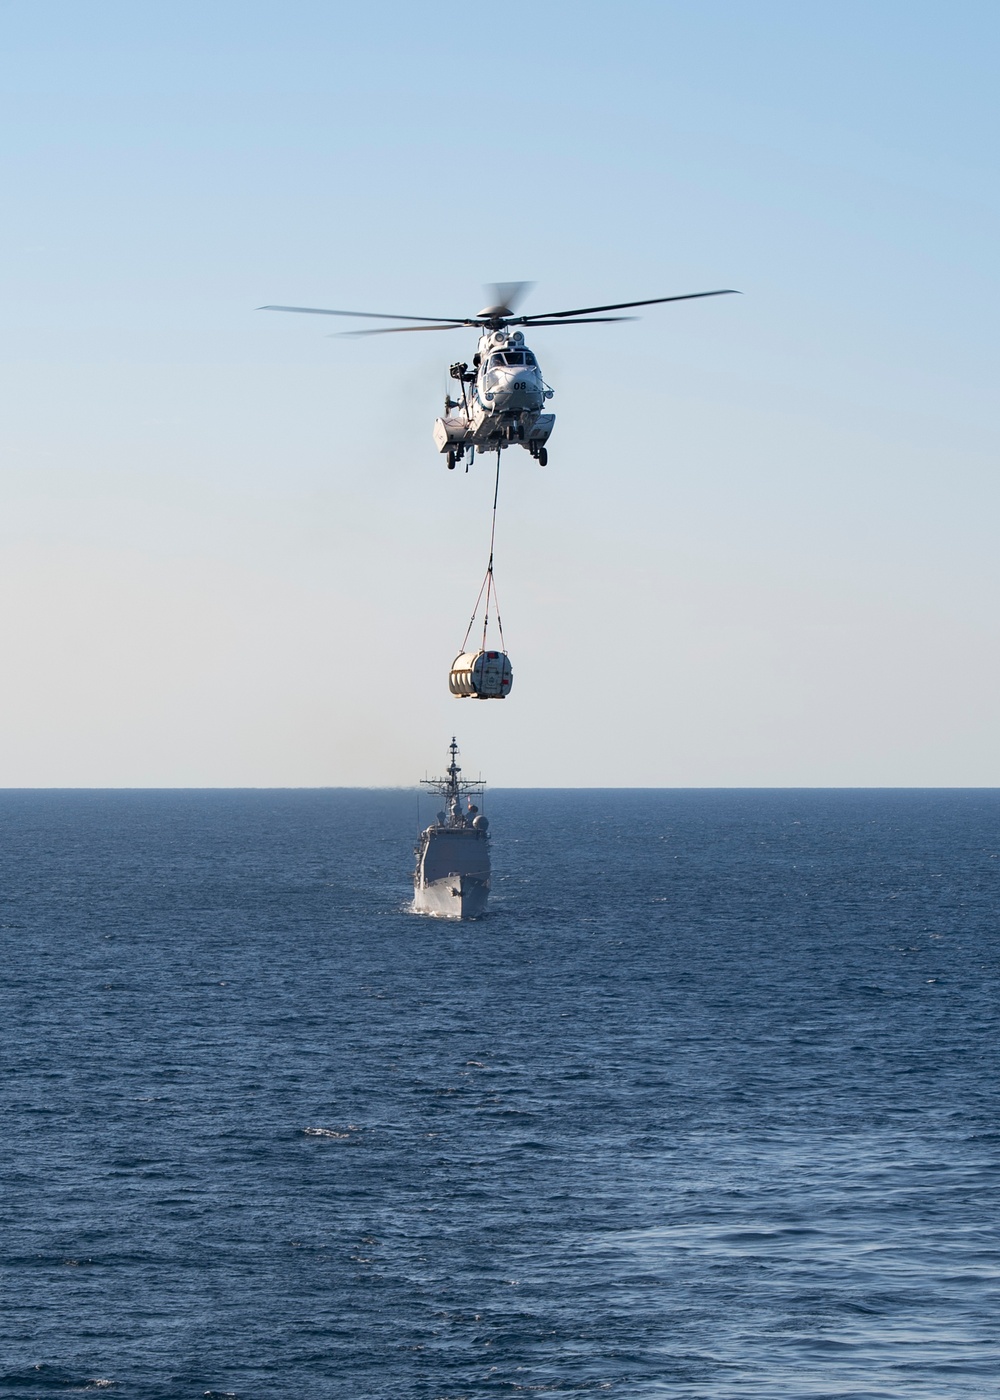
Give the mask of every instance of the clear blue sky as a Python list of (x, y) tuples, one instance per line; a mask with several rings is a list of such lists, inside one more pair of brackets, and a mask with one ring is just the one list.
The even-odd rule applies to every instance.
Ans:
[[(470, 764), (501, 785), (999, 785), (997, 491), (997, 6), (979, 3), (560, 3), (495, 10), (448, 5), (2, 0), (2, 365), (0, 785), (298, 785), (407, 783), (439, 765), (453, 730)], [(504, 705), (452, 701), (445, 684), (484, 570), (492, 483), (486, 468), (447, 473), (430, 442), (451, 362), (475, 349), (467, 334), (331, 340), (334, 323), (254, 312), (269, 301), (453, 316), (478, 310), (484, 281), (534, 278), (530, 310), (736, 286), (744, 296), (648, 310), (636, 324), (537, 331), (530, 340), (557, 395), (549, 466), (506, 454), (496, 568), (516, 686)]]

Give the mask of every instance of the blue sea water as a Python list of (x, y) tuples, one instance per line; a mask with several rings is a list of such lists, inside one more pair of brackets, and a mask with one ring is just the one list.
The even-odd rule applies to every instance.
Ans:
[(1000, 792), (980, 791), (499, 791), (488, 796), (496, 877), (490, 917), (460, 926), (407, 914), (416, 800), (411, 792), (8, 792), (0, 794), (0, 1097), (0, 1397), (30, 1400), (106, 1389), (124, 1400), (217, 1396), (427, 1400), (566, 1394), (713, 1400), (845, 1396), (887, 1400), (994, 1396), (1000, 1388), (998, 957)]

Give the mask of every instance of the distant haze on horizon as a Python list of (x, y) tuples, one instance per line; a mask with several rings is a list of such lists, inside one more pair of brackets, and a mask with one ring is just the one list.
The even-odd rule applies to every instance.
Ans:
[[(977, 3), (561, 3), (533, 10), (520, 33), (455, 21), (453, 8), (376, 3), (356, 12), (312, 1), (148, 5), (11, 1), (2, 7), (4, 407), (0, 420), (3, 686), (0, 787), (403, 787), (443, 768), (455, 733), (465, 767), (499, 787), (1000, 787), (997, 475), (997, 69), (1000, 10)], [(545, 469), (518, 450), (504, 454), (495, 568), (515, 687), (503, 704), (455, 701), (446, 686), (487, 563), (493, 463), (447, 473), (430, 440), (454, 360), (472, 359), (474, 331), (337, 340), (338, 321), (257, 313), (268, 302), (452, 317), (478, 311), (484, 281), (535, 280), (526, 312), (733, 287), (744, 294), (645, 309), (635, 323), (532, 331), (557, 418)]]

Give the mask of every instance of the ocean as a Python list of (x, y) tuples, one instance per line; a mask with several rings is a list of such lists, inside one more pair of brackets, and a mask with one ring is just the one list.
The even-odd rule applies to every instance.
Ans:
[(488, 791), (495, 882), (488, 919), (457, 925), (407, 914), (417, 809), (412, 791), (8, 791), (0, 794), (0, 1055), (0, 1397), (27, 1400), (104, 1391), (127, 1400), (236, 1396), (243, 1400), (459, 1400), (591, 1393), (619, 1400), (994, 1397), (1000, 1387), (1000, 1010), (1000, 795), (997, 791)]

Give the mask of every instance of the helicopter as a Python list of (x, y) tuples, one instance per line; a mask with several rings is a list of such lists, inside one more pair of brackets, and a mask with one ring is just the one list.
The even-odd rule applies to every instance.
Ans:
[(447, 455), (447, 466), (452, 471), (468, 450), (471, 463), (476, 450), (502, 452), (505, 447), (520, 445), (543, 467), (548, 462), (547, 442), (555, 423), (555, 414), (541, 411), (554, 392), (545, 381), (534, 353), (530, 350), (519, 327), (531, 328), (625, 321), (637, 318), (600, 314), (656, 304), (734, 294), (733, 288), (546, 313), (517, 316), (514, 309), (533, 283), (492, 284), (493, 301), (473, 317), (458, 318), (420, 317), (271, 304), (257, 309), (296, 313), (405, 321), (419, 323), (341, 333), (356, 336), (476, 328), (482, 332), (471, 364), (459, 361), (450, 365), (449, 376), (458, 383), (459, 400), (446, 395), (444, 416), (436, 419), (432, 433), (439, 452)]

